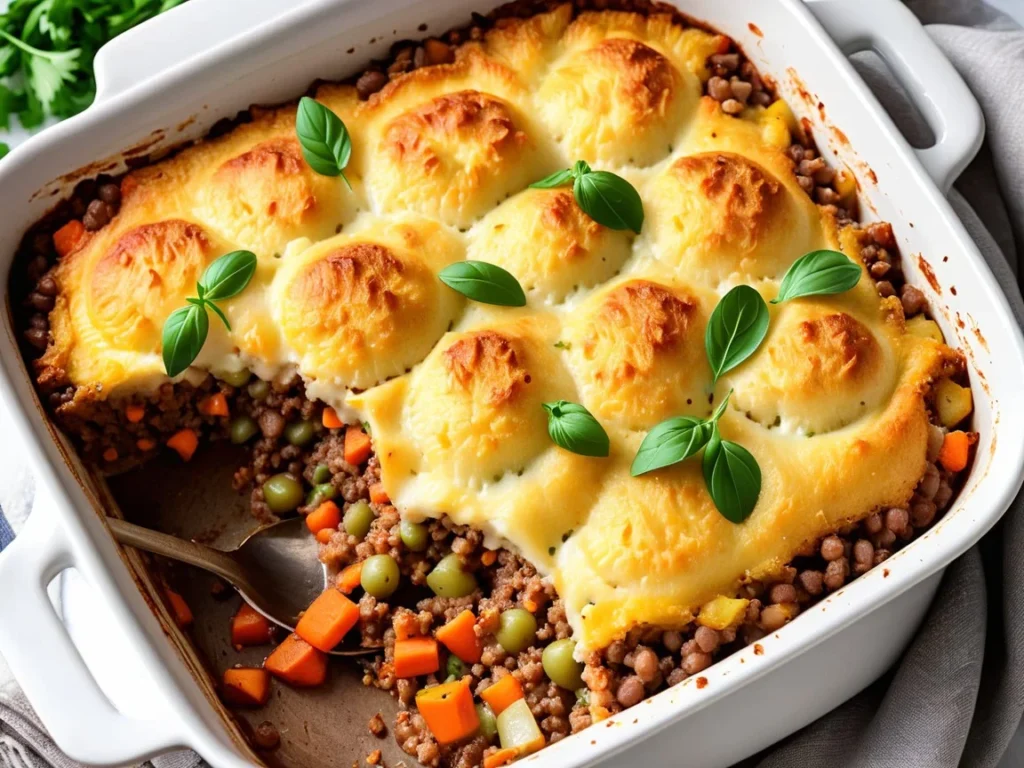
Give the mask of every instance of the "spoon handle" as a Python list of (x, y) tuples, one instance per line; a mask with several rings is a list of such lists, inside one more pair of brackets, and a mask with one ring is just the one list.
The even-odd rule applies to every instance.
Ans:
[(214, 548), (136, 525), (117, 518), (107, 517), (106, 523), (119, 543), (196, 566), (218, 575), (236, 586), (245, 581), (242, 570), (228, 554)]

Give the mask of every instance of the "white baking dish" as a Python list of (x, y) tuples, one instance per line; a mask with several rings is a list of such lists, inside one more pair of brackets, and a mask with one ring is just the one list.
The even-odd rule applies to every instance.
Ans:
[[(899, 0), (729, 0), (677, 0), (680, 9), (734, 37), (763, 72), (772, 75), (796, 112), (808, 120), (825, 155), (849, 165), (861, 184), (862, 208), (894, 224), (910, 280), (927, 292), (948, 339), (957, 339), (968, 355), (980, 442), (968, 483), (940, 524), (884, 564), (834, 594), (781, 631), (721, 661), (703, 674), (527, 759), (536, 766), (588, 766), (644, 739), (643, 759), (653, 765), (678, 764), (679, 745), (685, 743), (688, 766), (728, 765), (809, 722), (866, 686), (896, 658), (921, 620), (944, 568), (993, 525), (1019, 490), (1024, 462), (1024, 408), (1018, 393), (1024, 374), (1024, 342), (999, 286), (942, 195), (980, 146), (983, 128), (979, 107), (961, 80)], [(71, 459), (48, 427), (15, 343), (15, 332), (6, 318), (0, 345), (0, 384), (10, 397), (14, 435), (23, 445), (40, 482), (52, 489), (53, 508), (36, 510), (25, 531), (0, 558), (0, 649), (58, 744), (72, 757), (94, 765), (130, 762), (176, 746), (191, 746), (217, 767), (244, 766), (253, 758), (227, 726), (215, 698), (169, 639), (174, 633), (144, 596), (94, 508), (98, 501), (77, 481)], [(495, 0), (314, 0), (253, 27), (253, 15), (265, 20), (274, 3), (233, 0), (194, 0), (114, 42), (98, 58), (99, 96), (90, 110), (26, 143), (0, 165), (0, 256), (6, 276), (21, 233), (74, 183), (62, 175), (135, 145), (168, 146), (202, 134), (217, 120), (255, 103), (290, 99), (316, 77), (337, 77), (353, 73), (372, 56), (383, 56), (393, 39), (422, 37), (417, 25), (427, 22), (432, 33), (466, 21), (471, 10), (488, 11)], [(108, 704), (46, 601), (45, 586), (56, 573), (73, 565), (112, 607), (114, 631), (137, 647), (152, 675), (162, 710), (121, 713)], [(882, 52), (931, 125), (938, 142), (925, 151), (910, 148), (842, 55), (869, 46)]]

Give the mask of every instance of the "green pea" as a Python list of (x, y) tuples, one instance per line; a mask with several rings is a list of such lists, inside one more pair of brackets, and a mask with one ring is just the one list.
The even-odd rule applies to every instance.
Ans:
[(311, 442), (315, 436), (315, 427), (312, 421), (304, 421), (293, 422), (287, 425), (284, 433), (287, 440), (291, 445), (298, 446), (303, 446)]
[(361, 539), (365, 538), (370, 529), (371, 525), (375, 518), (373, 511), (369, 504), (364, 500), (360, 500), (348, 506), (343, 517), (343, 522), (346, 532), (355, 537)]
[(447, 661), (446, 668), (447, 674), (457, 679), (462, 677), (467, 671), (466, 665), (455, 654), (450, 654)]
[(270, 394), (271, 386), (269, 382), (259, 379), (257, 379), (248, 385), (247, 391), (254, 400), (260, 401), (265, 399)]
[(545, 674), (556, 684), (568, 690), (577, 690), (583, 685), (582, 674), (584, 666), (572, 657), (575, 650), (575, 642), (569, 638), (565, 638), (552, 643), (545, 648), (542, 655), (542, 663)]
[(248, 383), (251, 377), (251, 372), (247, 369), (243, 369), (239, 371), (225, 372), (218, 374), (218, 378), (230, 385), (234, 387), (239, 388)]
[(302, 503), (303, 497), (302, 485), (290, 475), (282, 473), (270, 477), (263, 485), (264, 498), (271, 511), (276, 514), (281, 514), (293, 511)]
[(247, 416), (238, 416), (230, 423), (230, 438), (232, 443), (240, 445), (246, 442), (259, 432), (259, 428), (255, 420)]
[(329, 482), (332, 477), (332, 472), (327, 464), (318, 464), (314, 470), (312, 477), (312, 482), (317, 485)]
[(427, 584), (436, 595), (442, 597), (464, 597), (473, 593), (477, 588), (477, 583), (473, 575), (463, 571), (459, 556), (453, 553), (446, 556), (433, 568), (426, 578)]
[(364, 560), (361, 570), (361, 586), (369, 594), (378, 599), (383, 599), (392, 595), (399, 586), (400, 576), (398, 563), (391, 557), (387, 555), (374, 555)]
[(495, 715), (487, 703), (477, 703), (475, 706), (479, 722), (479, 731), (489, 742), (494, 740), (497, 735), (497, 724)]
[(400, 524), (400, 538), (402, 542), (410, 551), (417, 552), (422, 552), (426, 550), (429, 544), (429, 534), (427, 525), (422, 523), (416, 523), (406, 520), (402, 520)]
[(585, 707), (590, 707), (589, 690), (587, 687), (581, 687), (575, 691), (575, 694), (577, 703)]
[(330, 483), (323, 483), (315, 486), (309, 492), (306, 499), (306, 506), (318, 506), (325, 501), (337, 497), (337, 488)]
[(512, 608), (501, 613), (499, 620), (499, 628), (494, 635), (506, 653), (517, 654), (527, 649), (536, 641), (537, 623), (534, 615), (522, 608)]

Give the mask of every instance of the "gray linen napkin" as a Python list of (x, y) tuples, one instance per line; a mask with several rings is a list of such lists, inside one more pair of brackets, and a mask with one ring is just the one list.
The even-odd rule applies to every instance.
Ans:
[[(1024, 498), (1018, 498), (1000, 524), (977, 546), (949, 567), (922, 629), (895, 668), (861, 694), (764, 753), (743, 763), (748, 768), (918, 768), (996, 768), (1024, 767), (1024, 742), (1007, 752), (1024, 714), (1024, 571), (1015, 555), (1024, 550)], [(1008, 295), (1018, 321), (1024, 326), (1024, 308), (1016, 278), (1021, 256), (1016, 245), (1024, 240), (1024, 30), (980, 0), (906, 0), (979, 98), (987, 121), (987, 144), (956, 185), (950, 200)], [(0, 767), (5, 768), (77, 768), (50, 743), (27, 702), (14, 685), (0, 688)], [(875, 59), (865, 56), (857, 58), (858, 68), (912, 141), (928, 136)], [(193, 768), (200, 760), (186, 751), (155, 759), (156, 768)], [(997, 0), (1004, 7), (1024, 6), (1024, 0)]]

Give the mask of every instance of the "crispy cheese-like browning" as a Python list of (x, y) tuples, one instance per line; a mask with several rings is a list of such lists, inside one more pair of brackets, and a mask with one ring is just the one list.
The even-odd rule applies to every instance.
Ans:
[[(51, 318), (54, 341), (38, 365), (43, 385), (76, 384), (76, 404), (153, 390), (165, 382), (159, 334), (168, 313), (183, 305), (206, 265), (229, 250), (250, 249), (258, 255), (257, 274), (242, 295), (222, 303), (232, 330), (211, 318), (210, 337), (186, 378), (248, 366), (264, 379), (297, 371), (310, 394), (334, 406), (343, 419), (368, 421), (386, 494), (409, 520), (442, 515), (483, 530), (488, 546), (512, 546), (555, 582), (581, 650), (599, 648), (640, 624), (682, 628), (701, 605), (749, 580), (775, 576), (805, 543), (909, 497), (926, 466), (928, 389), (955, 364), (956, 353), (928, 334), (907, 334), (900, 300), (879, 298), (866, 273), (851, 292), (772, 304), (769, 334), (754, 355), (714, 383), (703, 346), (707, 322), (721, 295), (742, 282), (773, 299), (788, 267), (808, 250), (838, 248), (860, 264), (864, 233), (840, 225), (799, 187), (787, 149), (790, 126), (779, 108), (750, 107), (736, 118), (701, 93), (709, 56), (722, 50), (722, 37), (652, 14), (572, 11), (565, 5), (528, 19), (503, 19), (481, 39), (461, 46), (453, 61), (400, 75), (364, 103), (349, 86), (322, 85), (314, 95), (344, 119), (353, 140), (347, 181), (316, 175), (305, 162), (294, 132), (295, 105), (254, 112), (254, 121), (126, 177), (120, 215), (62, 260), (55, 272), (60, 291)], [(634, 479), (629, 466), (647, 430), (671, 416), (706, 416), (732, 391), (720, 431), (752, 452), (763, 472), (762, 494), (750, 519), (736, 526), (715, 511), (696, 458)], [(569, 188), (529, 189), (527, 185), (579, 160), (626, 176), (642, 196), (646, 218), (641, 233), (610, 231), (583, 214)], [(506, 309), (470, 301), (437, 279), (444, 267), (466, 258), (494, 263), (513, 274), (526, 291), (527, 307)], [(559, 400), (585, 404), (610, 435), (611, 457), (590, 459), (561, 450), (549, 437), (543, 404)]]

